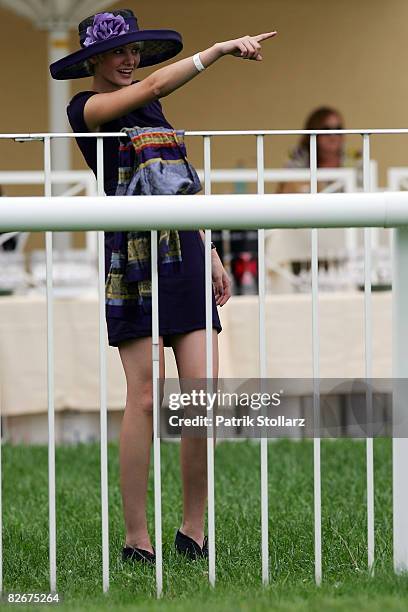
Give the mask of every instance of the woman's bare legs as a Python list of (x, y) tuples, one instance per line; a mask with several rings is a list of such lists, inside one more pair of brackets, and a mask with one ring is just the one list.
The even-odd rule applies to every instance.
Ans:
[[(132, 546), (153, 552), (147, 528), (146, 511), (146, 499), (152, 437), (152, 372), (151, 349), (152, 341), (150, 337), (125, 341), (118, 346), (127, 381), (127, 394), (126, 405), (121, 427), (120, 440), (120, 476), (126, 535), (126, 545)], [(160, 336), (160, 378), (164, 378), (164, 355), (162, 338)]]
[[(183, 487), (183, 520), (180, 528), (181, 532), (192, 538), (201, 546), (203, 545), (204, 531), (204, 520), (207, 496), (207, 439), (182, 437), (181, 444), (181, 467)], [(180, 378), (189, 379), (206, 379), (206, 361), (205, 330), (198, 330), (193, 332), (173, 336), (172, 343)], [(213, 377), (218, 378), (218, 343), (217, 332), (213, 329)]]

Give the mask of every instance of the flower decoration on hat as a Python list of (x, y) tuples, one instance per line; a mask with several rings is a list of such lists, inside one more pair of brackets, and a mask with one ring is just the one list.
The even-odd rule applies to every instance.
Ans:
[(89, 26), (86, 31), (87, 36), (83, 43), (84, 46), (87, 47), (93, 44), (110, 38), (119, 36), (127, 33), (129, 29), (129, 24), (126, 24), (125, 19), (120, 15), (115, 15), (111, 13), (100, 13), (95, 15), (92, 26)]

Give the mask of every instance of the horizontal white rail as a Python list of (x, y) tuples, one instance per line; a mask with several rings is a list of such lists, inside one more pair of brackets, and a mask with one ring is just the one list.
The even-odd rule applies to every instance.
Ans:
[[(249, 168), (233, 168), (229, 169), (212, 169), (211, 176), (212, 183), (233, 182), (239, 181), (256, 183), (258, 180), (258, 170)], [(264, 182), (306, 181), (310, 181), (310, 170), (307, 168), (264, 168)], [(338, 180), (349, 183), (355, 178), (358, 169), (350, 168), (323, 168), (317, 170), (317, 179), (323, 181), (334, 181)], [(204, 170), (196, 169), (200, 179), (204, 179)]]
[(0, 212), (0, 231), (57, 231), (151, 229), (173, 228), (181, 230), (207, 227), (215, 229), (264, 228), (290, 228), (307, 227), (311, 228), (334, 227), (395, 227), (408, 225), (408, 192), (382, 192), (352, 194), (336, 193), (306, 194), (228, 195), (194, 196), (117, 196), (112, 205), (112, 199), (101, 196), (67, 197), (2, 197)]
[[(218, 169), (212, 170), (212, 182), (232, 182), (238, 180), (248, 182), (257, 182), (257, 169), (245, 168), (229, 168), (227, 169)], [(38, 171), (0, 171), (0, 184), (44, 184), (44, 172), (40, 170)], [(306, 168), (273, 168), (264, 170), (264, 176), (265, 180), (273, 182), (278, 181), (293, 180), (308, 180), (310, 175), (310, 170)], [(50, 178), (53, 183), (80, 182), (87, 182), (97, 183), (93, 173), (88, 170), (69, 170), (67, 171), (53, 171)], [(356, 171), (354, 168), (323, 168), (318, 170), (318, 178), (327, 181), (353, 177)], [(200, 178), (204, 179), (204, 169), (197, 169)], [(403, 169), (406, 173), (408, 169)]]
[[(44, 184), (45, 178), (45, 173), (42, 171), (0, 171), (0, 184), (4, 185), (5, 184), (12, 185), (27, 184), (31, 185), (36, 184)], [(88, 170), (70, 170), (68, 171), (54, 171), (50, 173), (50, 179), (52, 183), (63, 183), (82, 182), (87, 185), (90, 183), (96, 184), (95, 178), (92, 172)]]
[[(258, 169), (244, 168), (227, 168), (212, 170), (211, 177), (212, 183), (234, 182), (239, 181), (256, 183), (258, 179)], [(308, 181), (310, 177), (310, 170), (306, 168), (270, 168), (264, 170), (264, 180), (268, 182), (301, 181)], [(0, 171), (0, 185), (27, 185), (44, 183), (44, 171)], [(96, 180), (93, 173), (88, 170), (70, 170), (66, 171), (52, 171), (50, 177), (52, 183), (68, 183), (76, 182), (96, 186)], [(322, 168), (317, 170), (318, 179), (324, 181), (342, 181), (346, 184), (354, 184), (354, 180), (357, 170), (356, 168)], [(196, 169), (200, 179), (204, 180), (204, 169)]]
[[(247, 136), (302, 135), (323, 135), (334, 134), (365, 135), (408, 134), (408, 128), (400, 129), (360, 129), (316, 130), (236, 130), (231, 130), (185, 131), (186, 136)], [(96, 133), (92, 132), (62, 133), (53, 133), (41, 132), (39, 133), (8, 133), (0, 134), (0, 139), (15, 139), (20, 141), (33, 140), (42, 140), (46, 137), (50, 136), (53, 138), (73, 138), (82, 137), (101, 138), (123, 136), (122, 132), (104, 132)]]

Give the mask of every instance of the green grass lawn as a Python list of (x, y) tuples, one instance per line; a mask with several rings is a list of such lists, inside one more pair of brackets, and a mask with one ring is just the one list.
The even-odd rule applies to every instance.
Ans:
[[(207, 564), (203, 561), (189, 563), (173, 552), (174, 535), (181, 521), (181, 494), (177, 444), (162, 443), (164, 597), (156, 601), (154, 568), (121, 563), (120, 554), (124, 533), (118, 477), (118, 448), (116, 444), (109, 445), (110, 591), (105, 596), (102, 591), (99, 445), (85, 445), (57, 448), (57, 585), (64, 602), (57, 607), (62, 610), (167, 610), (176, 612), (210, 610), (224, 612), (232, 610), (250, 611), (351, 610), (408, 610), (408, 576), (394, 576), (392, 561), (391, 440), (374, 441), (375, 474), (376, 561), (374, 578), (367, 576), (367, 555), (365, 475), (365, 442), (349, 440), (322, 441), (322, 495), (323, 583), (319, 588), (314, 585), (313, 468), (312, 441), (292, 442), (282, 440), (269, 445), (269, 507), (271, 584), (265, 589), (261, 584), (260, 531), (260, 445), (253, 442), (220, 442), (216, 449), (216, 515), (217, 583), (214, 590), (208, 586)], [(43, 447), (13, 447), (5, 445), (3, 449), (3, 512), (4, 592), (48, 592), (48, 546), (47, 449)], [(153, 482), (151, 478), (149, 493), (150, 526), (153, 535)], [(24, 610), (29, 606), (17, 605), (15, 609)]]

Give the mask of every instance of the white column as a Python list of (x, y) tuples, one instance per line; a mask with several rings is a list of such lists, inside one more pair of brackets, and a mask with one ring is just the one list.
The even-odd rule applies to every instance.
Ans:
[(394, 568), (397, 573), (408, 570), (408, 499), (407, 476), (408, 454), (408, 439), (401, 437), (406, 429), (406, 425), (408, 418), (408, 402), (405, 391), (406, 383), (404, 379), (408, 378), (408, 361), (407, 357), (408, 335), (408, 286), (407, 279), (408, 257), (408, 227), (402, 227), (394, 230), (393, 251), (393, 376), (394, 380), (393, 389), (393, 530)]
[[(70, 98), (70, 81), (58, 81), (54, 79), (49, 74), (49, 132), (68, 132), (70, 130), (66, 113), (66, 108)], [(48, 32), (48, 59), (50, 64), (56, 61), (69, 53), (69, 47), (68, 30), (57, 30)], [(52, 139), (52, 164), (53, 170), (69, 170), (71, 166), (71, 152), (70, 139), (64, 138)], [(59, 232), (54, 234), (54, 248), (61, 250), (71, 247), (71, 234), (67, 232)], [(66, 187), (64, 184), (53, 188), (53, 194), (57, 195), (63, 191)]]

